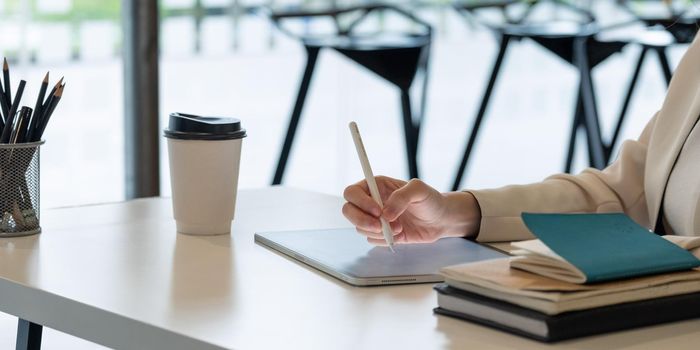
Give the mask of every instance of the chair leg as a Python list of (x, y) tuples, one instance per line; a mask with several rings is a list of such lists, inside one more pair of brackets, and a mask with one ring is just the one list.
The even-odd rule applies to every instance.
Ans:
[(410, 87), (407, 89), (401, 89), (401, 101), (403, 117), (404, 129), (408, 162), (409, 176), (412, 178), (419, 178), (419, 169), (417, 158), (418, 147), (420, 136), (421, 127), (424, 119), (427, 102), (427, 90), (429, 78), (429, 59), (430, 47), (423, 48), (418, 70), (422, 78), (422, 84), (420, 96), (420, 105), (418, 109), (418, 113), (413, 112), (410, 96)]
[(667, 85), (671, 83), (670, 82), (672, 78), (672, 70), (670, 66), (668, 58), (665, 51), (665, 48), (661, 47), (656, 47), (655, 50), (658, 56), (659, 60)]
[(16, 350), (37, 350), (41, 349), (41, 344), (42, 332), (43, 328), (42, 326), (28, 321), (23, 319), (19, 319), (18, 326), (16, 342)]
[(643, 46), (630, 82), (628, 88), (614, 131), (613, 135), (606, 150), (608, 160), (612, 156), (612, 152), (617, 143), (629, 106), (633, 94), (640, 74), (643, 63), (649, 48), (647, 46)]
[(403, 122), (407, 155), (409, 174), (410, 178), (418, 178), (419, 176), (417, 161), (418, 137), (418, 126), (414, 123), (410, 97), (408, 90), (401, 90), (401, 101), (403, 116)]
[(422, 58), (422, 62), (420, 64), (420, 69), (423, 74), (422, 88), (421, 95), (420, 107), (418, 117), (416, 121), (415, 119), (415, 124), (417, 127), (418, 132), (420, 132), (420, 128), (422, 124), (423, 119), (425, 115), (427, 103), (427, 97), (429, 78), (429, 62), (430, 58), (429, 56), (431, 51), (429, 46), (428, 46), (422, 50), (424, 50)]
[(316, 63), (320, 48), (316, 47), (306, 47), (307, 53), (307, 63), (298, 92), (297, 97), (288, 126), (284, 143), (278, 161), (272, 185), (277, 185), (281, 184), (290, 152), (303, 108)]
[(578, 92), (576, 106), (573, 121), (572, 119), (572, 124), (567, 155), (564, 171), (566, 173), (571, 173), (573, 165), (573, 159), (575, 151), (576, 140), (578, 131), (583, 125), (583, 112), (582, 97), (580, 91)]
[(459, 189), (473, 148), (490, 99), (507, 49), (511, 37), (507, 35), (503, 35), (501, 39), (499, 50), (491, 72), (490, 78), (483, 96), (482, 101), (473, 124), (470, 136), (468, 141), (452, 187), (452, 190), (455, 191)]
[(587, 45), (587, 38), (580, 38), (575, 41), (574, 53), (575, 55), (575, 61), (580, 73), (580, 88), (583, 104), (583, 118), (587, 136), (590, 160), (591, 166), (600, 169), (604, 168), (607, 164), (605, 148), (602, 138), (596, 104), (590, 66), (588, 62)]

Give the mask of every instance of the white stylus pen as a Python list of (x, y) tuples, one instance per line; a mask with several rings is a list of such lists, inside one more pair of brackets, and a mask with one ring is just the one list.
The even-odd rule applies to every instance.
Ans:
[[(362, 168), (371, 196), (381, 209), (383, 209), (383, 205), (381, 197), (372, 171), (366, 151), (361, 138), (357, 124), (354, 121), (349, 123), (350, 130), (357, 152)], [(393, 233), (388, 223), (384, 218), (380, 217), (381, 226), (383, 235), (391, 251), (394, 252), (393, 246), (394, 242), (393, 237)]]

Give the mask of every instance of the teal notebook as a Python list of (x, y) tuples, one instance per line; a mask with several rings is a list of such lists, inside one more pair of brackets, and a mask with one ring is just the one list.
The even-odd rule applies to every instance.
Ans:
[(679, 247), (636, 223), (624, 214), (542, 214), (522, 213), (522, 219), (531, 232), (553, 251), (582, 272), (586, 277), (586, 284), (689, 269), (700, 266), (700, 260), (686, 250)]

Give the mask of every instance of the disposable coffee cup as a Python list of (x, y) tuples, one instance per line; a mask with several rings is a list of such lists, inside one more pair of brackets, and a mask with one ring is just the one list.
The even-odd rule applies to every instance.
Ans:
[(238, 182), (242, 139), (246, 136), (246, 131), (241, 126), (240, 120), (233, 118), (205, 117), (180, 113), (172, 113), (169, 118), (169, 127), (163, 131), (168, 143), (173, 209), (178, 233), (195, 235), (208, 235), (229, 234), (234, 216)]

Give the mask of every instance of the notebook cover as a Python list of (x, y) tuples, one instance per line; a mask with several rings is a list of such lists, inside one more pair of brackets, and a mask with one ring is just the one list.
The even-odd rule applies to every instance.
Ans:
[(684, 249), (679, 247), (637, 224), (626, 215), (621, 213), (607, 214), (541, 214), (523, 213), (521, 217), (531, 232), (553, 251), (583, 272), (587, 278), (586, 283), (592, 283), (689, 269), (700, 266), (700, 260)]
[(500, 310), (545, 323), (549, 333), (545, 336), (529, 333), (515, 327), (499, 323), (473, 315), (463, 313), (445, 309), (441, 307), (434, 309), (436, 313), (458, 318), (505, 331), (517, 335), (544, 342), (553, 342), (593, 335), (664, 323), (679, 321), (700, 317), (700, 293), (695, 293), (614, 305), (580, 311), (569, 312), (553, 316), (548, 315), (516, 305), (450, 287), (444, 282), (434, 287), (438, 292)]

